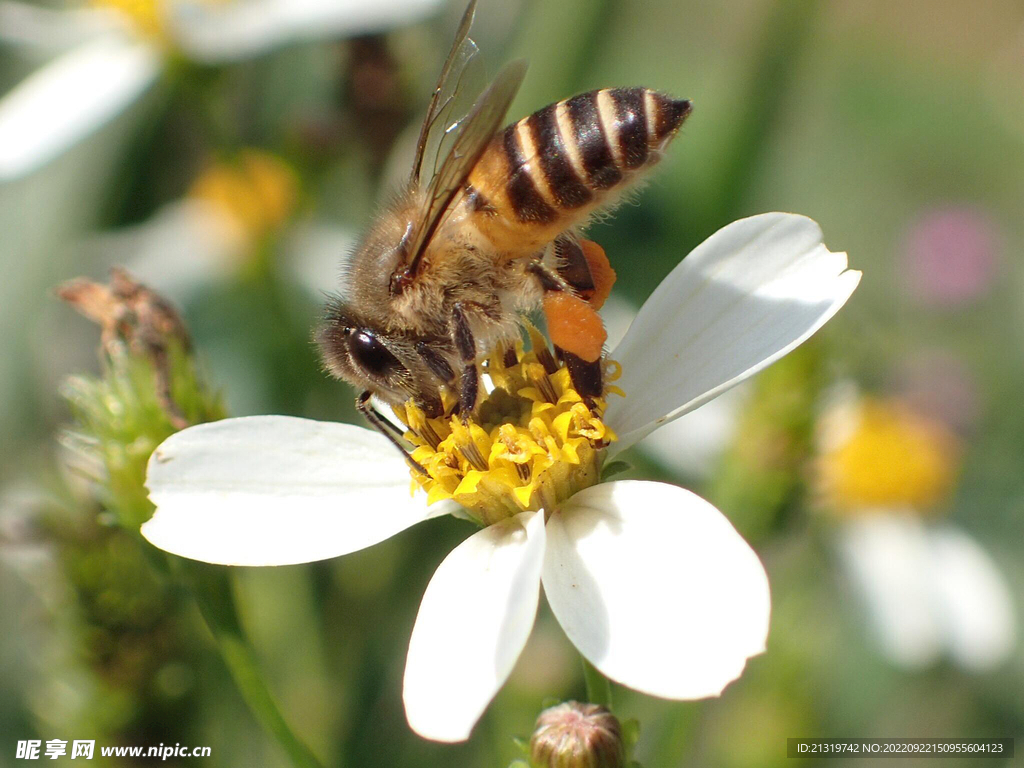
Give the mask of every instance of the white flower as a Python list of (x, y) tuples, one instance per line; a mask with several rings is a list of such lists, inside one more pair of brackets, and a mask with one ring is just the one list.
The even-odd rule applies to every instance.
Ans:
[(884, 655), (896, 665), (914, 670), (934, 664), (945, 654), (963, 667), (975, 671), (989, 669), (1007, 660), (1015, 645), (1016, 624), (1010, 589), (994, 560), (972, 536), (948, 523), (934, 521), (936, 509), (950, 499), (958, 464), (959, 445), (944, 425), (912, 411), (901, 401), (863, 398), (849, 382), (836, 388), (821, 424), (818, 482), (824, 505), (835, 518), (836, 543), (847, 573), (865, 602), (873, 632)]
[(205, 63), (230, 61), (260, 54), (278, 46), (298, 39), (327, 39), (375, 31), (419, 19), (439, 6), (439, 0), (239, 0), (206, 4), (200, 0), (144, 0), (130, 4), (109, 0), (104, 7), (56, 11), (17, 2), (0, 2), (0, 39), (46, 51), (56, 45), (63, 50), (0, 99), (0, 181), (20, 177), (46, 163), (126, 109), (156, 81), (173, 51)]
[(293, 170), (277, 157), (262, 151), (249, 148), (243, 150), (229, 163), (212, 163), (195, 181), (186, 197), (167, 204), (143, 223), (96, 235), (88, 240), (83, 249), (95, 253), (94, 260), (120, 266), (163, 295), (178, 301), (186, 301), (197, 291), (237, 273), (269, 235), (275, 238), (275, 249), (280, 266), (314, 298), (322, 298), (322, 287), (337, 281), (339, 255), (349, 251), (356, 237), (349, 231), (325, 222), (295, 220), (297, 184)]
[[(113, 265), (122, 265), (141, 281), (172, 300), (185, 302), (197, 291), (235, 275), (247, 256), (237, 239), (225, 230), (220, 214), (201, 201), (185, 199), (173, 202), (165, 206), (146, 222), (112, 232), (103, 233), (87, 241), (86, 247)], [(350, 250), (357, 237), (351, 231), (327, 222), (301, 222), (284, 233), (279, 249), (279, 261), (283, 269), (314, 298), (321, 299), (324, 287), (337, 279), (339, 258)]]
[[(687, 490), (661, 483), (619, 480), (586, 488), (554, 509), (522, 513), (475, 532), (442, 561), (425, 592), (410, 642), (404, 684), (405, 712), (414, 731), (438, 741), (463, 741), (510, 672), (532, 628), (541, 586), (555, 615), (579, 651), (606, 676), (637, 690), (674, 700), (716, 696), (766, 644), (770, 605), (767, 577), (755, 553), (718, 510)], [(147, 483), (157, 511), (142, 532), (155, 545), (175, 554), (215, 563), (257, 565), (299, 563), (336, 556), (365, 547), (451, 508), (444, 502), (427, 507), (421, 495), (410, 496), (408, 467), (384, 438), (361, 427), (272, 416), (235, 419), (190, 428), (169, 438), (152, 456)], [(861, 274), (847, 270), (846, 254), (828, 252), (813, 220), (775, 212), (742, 220), (723, 228), (689, 255), (652, 295), (611, 357), (623, 366), (619, 384), (627, 396), (608, 408), (605, 423), (619, 434), (618, 451), (764, 368), (813, 334), (847, 301)]]

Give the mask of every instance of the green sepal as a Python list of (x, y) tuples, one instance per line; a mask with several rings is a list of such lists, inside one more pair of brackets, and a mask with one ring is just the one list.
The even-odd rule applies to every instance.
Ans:
[(635, 718), (631, 718), (627, 720), (620, 720), (620, 724), (623, 741), (628, 751), (632, 749), (639, 740), (641, 728), (640, 722)]
[(601, 480), (606, 481), (610, 478), (628, 471), (633, 468), (631, 464), (623, 460), (614, 460), (603, 466), (601, 474)]

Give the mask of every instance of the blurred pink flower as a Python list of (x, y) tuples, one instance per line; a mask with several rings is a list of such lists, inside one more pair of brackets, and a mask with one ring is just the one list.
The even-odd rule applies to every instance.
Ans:
[(954, 306), (979, 298), (992, 287), (998, 272), (1002, 239), (997, 227), (989, 215), (982, 211), (968, 206), (950, 206), (927, 211), (909, 227), (899, 256), (901, 277), (906, 293), (920, 303), (935, 306)]

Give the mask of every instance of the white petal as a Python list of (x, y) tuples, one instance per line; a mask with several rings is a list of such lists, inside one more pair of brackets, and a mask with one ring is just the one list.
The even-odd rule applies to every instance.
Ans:
[(850, 574), (865, 600), (875, 633), (883, 652), (896, 665), (911, 668), (919, 668), (935, 662), (941, 652), (942, 634), (933, 599), (932, 575), (932, 559), (926, 527), (911, 513), (875, 511), (844, 522), (840, 528), (839, 548)]
[(156, 79), (160, 66), (158, 51), (149, 45), (116, 35), (109, 35), (95, 39), (55, 59), (25, 79), (0, 100), (0, 180), (14, 178), (30, 172), (59, 154), (122, 111)]
[(829, 252), (822, 243), (821, 230), (813, 220), (791, 214), (769, 213), (737, 221), (716, 232), (681, 262), (648, 299), (611, 357), (622, 364), (623, 376), (617, 383), (627, 394), (626, 398), (611, 397), (606, 420), (618, 433), (620, 440), (612, 446), (614, 453), (623, 450), (660, 425), (691, 410), (766, 367), (810, 337), (845, 303), (860, 280), (860, 272), (846, 271), (846, 254)]
[(409, 24), (430, 13), (440, 6), (440, 0), (251, 0), (242, 3), (212, 4), (205, 2), (178, 2), (173, 7), (173, 22), (178, 44), (193, 57), (211, 61), (235, 59), (259, 54), (280, 45), (302, 39), (328, 39), (383, 31), (393, 26)]
[(769, 622), (770, 600), (767, 576), (756, 554), (716, 508), (690, 492), (661, 482), (621, 481), (594, 486), (579, 493), (548, 519), (543, 584), (550, 606), (569, 637), (585, 657), (609, 678), (652, 695), (673, 699), (696, 699), (716, 695), (741, 674), (748, 658), (764, 651)]
[(426, 507), (422, 495), (411, 496), (408, 467), (394, 447), (381, 435), (357, 426), (279, 416), (255, 416), (220, 421), (189, 428), (168, 438), (153, 454), (148, 467), (147, 486), (157, 510), (141, 531), (153, 545), (180, 556), (213, 563), (239, 565), (284, 565), (326, 559), (367, 547), (437, 514), (438, 510)]
[(973, 539), (964, 532), (949, 526), (929, 530), (932, 558), (932, 575), (936, 603), (945, 631), (946, 642), (953, 658), (969, 669), (983, 670), (992, 668), (1007, 660), (1015, 648), (1015, 623), (1013, 603), (1008, 584), (989, 554)]
[(445, 742), (464, 741), (487, 706), (508, 677), (530, 634), (537, 608), (545, 542), (543, 513), (523, 513), (512, 519), (480, 530), (451, 552), (436, 571), (425, 592), (411, 637), (405, 672), (403, 695), (407, 717), (411, 728), (425, 738)]

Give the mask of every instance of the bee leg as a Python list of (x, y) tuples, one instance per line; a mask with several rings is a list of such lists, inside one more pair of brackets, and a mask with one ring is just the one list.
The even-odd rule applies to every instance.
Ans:
[(600, 397), (603, 391), (603, 366), (601, 358), (593, 362), (589, 362), (566, 350), (556, 347), (558, 353), (566, 365), (573, 387), (586, 402), (589, 406), (593, 406), (593, 398)]
[(466, 315), (465, 306), (462, 302), (456, 302), (453, 308), (452, 327), (452, 335), (455, 346), (463, 366), (460, 376), (459, 385), (459, 410), (461, 418), (465, 423), (469, 419), (476, 406), (478, 390), (478, 370), (476, 364), (476, 347), (472, 332)]
[(548, 270), (548, 268), (538, 261), (533, 261), (526, 269), (537, 278), (544, 292), (560, 292), (568, 288), (568, 284), (564, 281), (556, 274)]
[(424, 475), (428, 474), (422, 465), (414, 459), (396, 435), (398, 429), (379, 413), (373, 406), (371, 402), (372, 392), (364, 391), (356, 398), (356, 408), (372, 426), (393, 444), (402, 454), (406, 461), (412, 469)]
[(444, 357), (424, 342), (421, 341), (416, 343), (416, 350), (432, 373), (442, 384), (451, 385), (455, 379), (455, 374), (448, 362)]
[[(551, 273), (545, 266), (538, 262), (531, 264), (529, 269), (538, 279), (546, 294), (563, 291), (568, 287), (575, 293), (586, 295), (586, 291), (593, 290), (594, 285), (581, 248), (576, 242), (567, 238), (559, 238), (555, 244), (561, 266), (558, 275)], [(589, 406), (593, 406), (593, 398), (600, 397), (603, 391), (603, 364), (601, 359), (590, 362), (556, 345), (556, 351), (566, 365), (574, 388)], [(570, 277), (574, 279), (575, 283), (570, 281)]]
[(567, 284), (582, 298), (589, 300), (595, 289), (595, 283), (591, 269), (581, 246), (575, 239), (561, 235), (555, 240), (554, 245), (558, 275)]
[(444, 416), (444, 408), (440, 396), (436, 394), (431, 393), (429, 394), (421, 394), (416, 400), (416, 404), (420, 407), (424, 414), (428, 419), (438, 418)]

